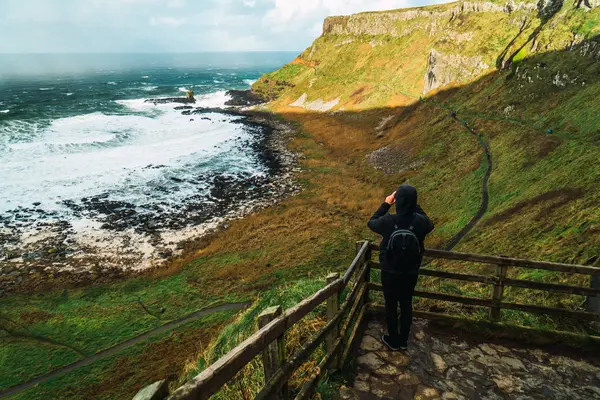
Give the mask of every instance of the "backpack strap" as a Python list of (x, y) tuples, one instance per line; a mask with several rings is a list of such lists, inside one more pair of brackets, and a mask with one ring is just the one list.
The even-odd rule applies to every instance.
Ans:
[[(415, 222), (419, 216), (419, 214), (418, 213), (414, 213), (413, 218), (409, 227), (408, 230), (414, 232), (414, 228)], [(398, 230), (399, 228), (397, 222), (398, 222), (396, 217), (396, 220), (394, 224), (394, 230)]]
[(414, 213), (413, 219), (412, 219), (410, 227), (408, 229), (413, 232), (414, 232), (414, 226), (416, 221), (419, 217), (419, 215), (418, 213)]

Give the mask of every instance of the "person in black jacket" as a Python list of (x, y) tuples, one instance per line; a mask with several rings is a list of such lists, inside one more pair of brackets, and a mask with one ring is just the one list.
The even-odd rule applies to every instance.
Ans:
[[(412, 321), (412, 300), (423, 255), (425, 236), (434, 229), (434, 225), (417, 202), (417, 189), (404, 183), (393, 193), (386, 198), (384, 202), (369, 220), (368, 227), (374, 232), (383, 236), (380, 246), (381, 281), (383, 286), (388, 334), (381, 337), (382, 341), (393, 350), (406, 350)], [(418, 253), (416, 258), (400, 270), (393, 263), (388, 252), (390, 238), (394, 232), (399, 230), (410, 230), (409, 234), (414, 234), (418, 240)], [(400, 330), (398, 332), (398, 303), (401, 311)], [(396, 204), (396, 214), (387, 213), (393, 204)]]

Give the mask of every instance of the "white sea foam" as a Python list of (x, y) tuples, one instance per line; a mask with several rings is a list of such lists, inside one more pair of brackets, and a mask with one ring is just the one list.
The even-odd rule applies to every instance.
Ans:
[[(54, 88), (50, 87), (51, 88), (44, 87), (43, 88), (39, 88), (40, 91), (47, 91), (54, 90)], [(25, 93), (27, 92), (22, 92)]]
[(71, 96), (75, 93), (70, 92), (65, 94), (67, 96)]
[(159, 88), (157, 87), (159, 86), (146, 86), (142, 88), (142, 90), (147, 91), (153, 91)]
[(196, 106), (202, 107), (213, 108), (221, 108), (225, 107), (225, 103), (230, 100), (232, 100), (230, 96), (226, 94), (226, 90), (217, 92), (205, 95), (196, 96)]
[(185, 93), (189, 91), (190, 90), (184, 87), (180, 87), (180, 88), (178, 89), (180, 93), (181, 92)]
[(219, 84), (224, 83), (224, 81), (220, 80), (215, 80), (217, 79), (213, 80), (214, 83)]
[(245, 79), (243, 82), (247, 84), (248, 86), (252, 86), (256, 81), (257, 83), (257, 80)]
[(6, 110), (0, 110), (0, 114), (6, 114), (10, 112), (10, 110), (8, 109), (4, 109)]
[(149, 79), (149, 76), (142, 76), (141, 79)]
[[(0, 149), (0, 213), (37, 201), (41, 202), (46, 209), (70, 214), (60, 203), (66, 199), (78, 199), (108, 192), (120, 199), (137, 204), (152, 201), (153, 192), (151, 182), (162, 179), (166, 172), (173, 170), (183, 179), (199, 172), (186, 166), (201, 163), (209, 165), (234, 165), (236, 170), (256, 173), (260, 172), (254, 161), (232, 151), (234, 143), (231, 139), (248, 136), (240, 125), (229, 123), (234, 117), (224, 117), (210, 121), (197, 119), (193, 123), (173, 109), (173, 104), (159, 104), (145, 103), (143, 99), (118, 101), (134, 111), (155, 109), (160, 112), (153, 117), (138, 115), (105, 115), (99, 112), (56, 120), (45, 126), (39, 126), (23, 121), (11, 121), (11, 126), (4, 127), (11, 132), (19, 131), (23, 133), (15, 136), (29, 138)], [(220, 107), (228, 98), (224, 91), (198, 97), (197, 105), (207, 107)], [(175, 204), (194, 193), (182, 190), (165, 195)], [(150, 165), (160, 165), (161, 169), (145, 168)]]
[(108, 84), (106, 85), (117, 85), (117, 82), (112, 81), (110, 81), (106, 83)]

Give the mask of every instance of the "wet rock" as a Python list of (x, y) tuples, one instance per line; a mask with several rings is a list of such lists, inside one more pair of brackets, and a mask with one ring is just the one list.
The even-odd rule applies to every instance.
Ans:
[(436, 400), (440, 399), (440, 397), (436, 389), (420, 385), (417, 389), (417, 391), (414, 398), (416, 400)]
[(398, 380), (400, 384), (407, 386), (417, 385), (421, 383), (421, 379), (415, 374), (411, 372), (405, 372), (398, 376)]
[(371, 376), (371, 387), (370, 392), (379, 398), (384, 399), (395, 399), (397, 393), (401, 390), (398, 384), (392, 380), (387, 378), (383, 378), (376, 376)]
[(435, 353), (431, 353), (430, 356), (438, 373), (442, 374), (446, 371), (448, 367), (446, 363), (443, 358), (439, 355)]
[(498, 376), (498, 377), (491, 378), (495, 383), (499, 389), (506, 393), (513, 393), (516, 389), (516, 382), (518, 381), (515, 377), (511, 376)]
[(375, 353), (387, 363), (389, 363), (397, 367), (404, 367), (408, 365), (410, 361), (408, 356), (403, 352), (382, 351)]
[(483, 352), (491, 356), (497, 356), (498, 352), (488, 345), (489, 344), (483, 343), (485, 344), (481, 344), (479, 347)]
[(400, 372), (397, 368), (390, 364), (381, 367), (375, 371), (376, 374), (385, 376), (386, 375), (396, 376), (400, 374)]
[(508, 365), (511, 369), (518, 370), (526, 370), (525, 366), (521, 360), (515, 358), (507, 357), (502, 357), (501, 359), (504, 364)]
[[(410, 353), (385, 351), (368, 351), (363, 349), (364, 353), (363, 358), (375, 353), (384, 364), (375, 361), (376, 369), (369, 368), (365, 362), (359, 365), (361, 388), (358, 398), (383, 398), (406, 399), (426, 398), (455, 399), (482, 399), (493, 400), (512, 399), (519, 400), (543, 398), (570, 399), (599, 399), (600, 388), (600, 366), (585, 359), (576, 359), (561, 355), (554, 355), (517, 346), (513, 347), (499, 345), (492, 343), (481, 343), (481, 338), (474, 339), (466, 339), (458, 345), (454, 337), (450, 337), (437, 331), (428, 330), (427, 325), (416, 319), (415, 330), (422, 329), (426, 335), (426, 340), (416, 342)], [(379, 380), (385, 383), (395, 376), (400, 389), (393, 398), (389, 396), (389, 391), (380, 386), (378, 393), (373, 392), (373, 382)], [(382, 324), (371, 319), (368, 324), (367, 331), (376, 331), (382, 328)], [(433, 350), (434, 345), (441, 349), (448, 348), (448, 353), (440, 354)], [(539, 362), (532, 361), (535, 357)]]
[(505, 347), (501, 345), (495, 344), (489, 344), (490, 346), (500, 353), (508, 353), (511, 351)]
[(458, 342), (452, 341), (451, 346), (455, 348), (455, 349), (464, 350), (468, 349), (469, 347), (469, 345), (465, 342)]
[(370, 384), (369, 382), (370, 378), (369, 374), (365, 373), (358, 373), (355, 379), (354, 386), (356, 390), (364, 392), (369, 392), (370, 390)]
[(356, 358), (356, 363), (372, 370), (376, 370), (379, 368), (384, 365), (384, 361), (383, 361), (373, 353), (369, 352), (369, 353), (360, 356)]
[(471, 349), (466, 353), (470, 356), (471, 359), (475, 359), (481, 357), (485, 356), (484, 355), (480, 349), (476, 347)]
[(481, 363), (471, 361), (471, 362), (464, 364), (458, 367), (462, 370), (462, 371), (477, 375), (483, 375), (485, 372), (485, 367), (484, 369)]
[(168, 98), (160, 98), (148, 99), (144, 101), (147, 103), (151, 103), (155, 105), (159, 104), (178, 103), (182, 103), (186, 104), (191, 103), (195, 103), (195, 99), (191, 98), (179, 97), (172, 97)]
[(452, 392), (446, 392), (442, 394), (441, 399), (444, 400), (460, 400), (464, 398), (464, 397), (458, 395)]
[(362, 350), (369, 351), (373, 351), (382, 350), (383, 346), (382, 342), (369, 335), (365, 335), (362, 341), (360, 346)]
[(261, 96), (251, 90), (229, 90), (226, 94), (230, 96), (232, 100), (228, 100), (224, 105), (231, 106), (252, 106), (262, 104), (268, 101)]

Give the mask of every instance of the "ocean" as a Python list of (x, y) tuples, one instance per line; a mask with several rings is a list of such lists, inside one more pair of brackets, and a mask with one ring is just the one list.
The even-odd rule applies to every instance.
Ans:
[[(156, 252), (158, 232), (173, 236), (173, 231), (194, 227), (232, 211), (218, 204), (223, 191), (239, 190), (244, 192), (239, 198), (248, 201), (268, 197), (271, 175), (276, 173), (261, 154), (261, 126), (246, 123), (238, 116), (216, 112), (195, 116), (183, 115), (177, 104), (146, 102), (150, 99), (185, 96), (185, 91), (194, 90), (197, 101), (193, 107), (223, 108), (228, 98), (226, 91), (233, 89), (246, 89), (264, 73), (277, 69), (294, 58), (295, 53), (223, 53), (219, 54), (67, 55), (3, 55), (0, 59), (0, 260), (18, 262), (43, 258), (48, 251), (70, 257), (85, 251), (90, 242), (115, 241), (135, 241), (142, 258), (151, 258)], [(120, 257), (119, 252), (114, 245), (110, 251), (113, 257)]]

